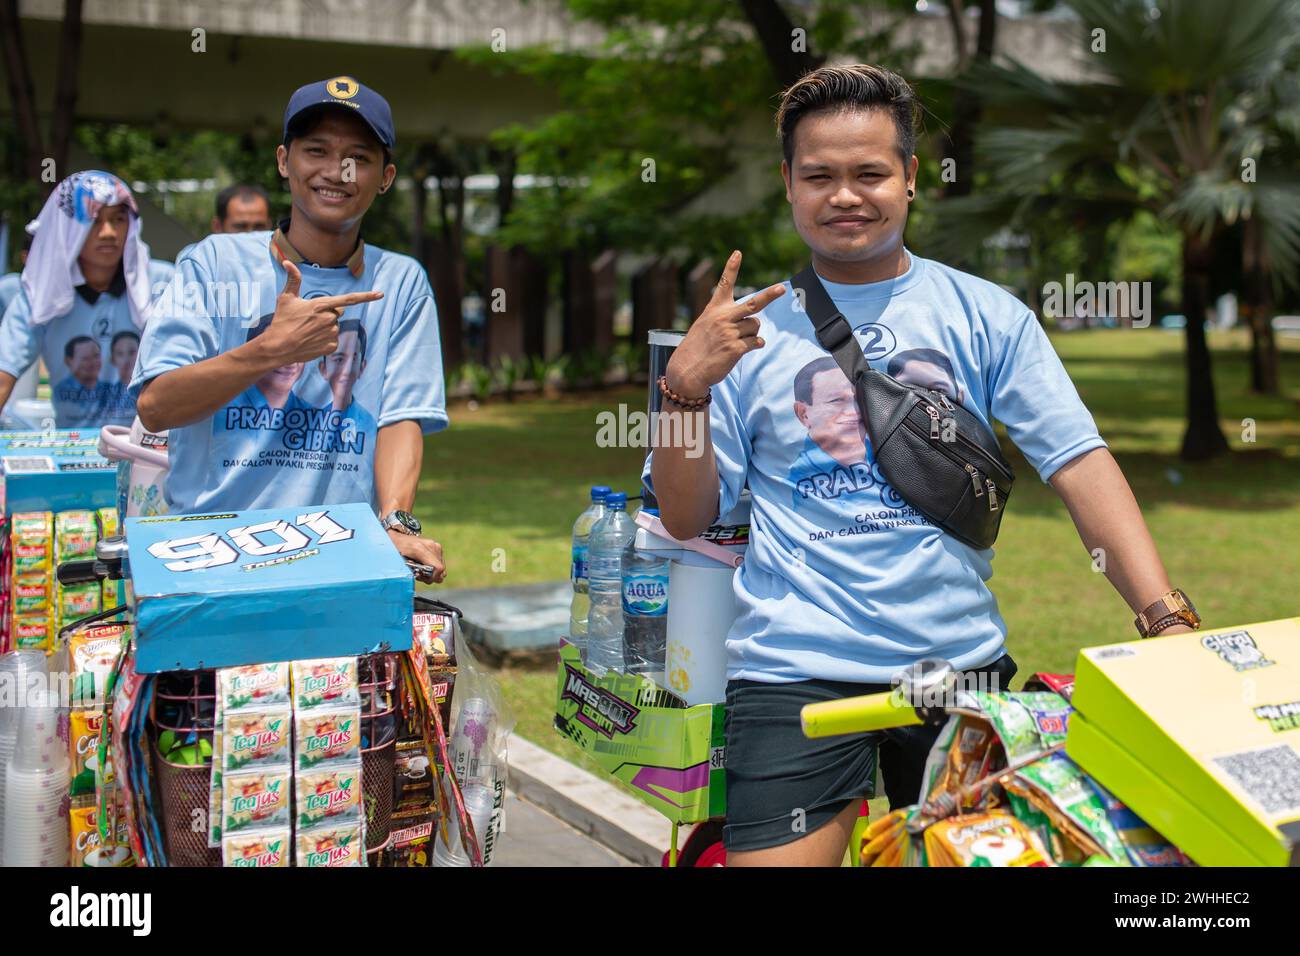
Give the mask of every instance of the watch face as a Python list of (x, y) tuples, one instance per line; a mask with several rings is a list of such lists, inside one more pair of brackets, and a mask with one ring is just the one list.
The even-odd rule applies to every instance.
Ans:
[(400, 511), (395, 511), (392, 516), (397, 522), (411, 534), (418, 535), (421, 531), (422, 527), (420, 522), (412, 515), (406, 512)]

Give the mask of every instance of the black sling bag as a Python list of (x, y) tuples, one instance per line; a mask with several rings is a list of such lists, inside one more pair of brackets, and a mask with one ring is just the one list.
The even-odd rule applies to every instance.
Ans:
[(876, 462), (886, 480), (906, 502), (937, 526), (973, 548), (986, 549), (994, 544), (1014, 479), (1013, 470), (1002, 454), (996, 437), (974, 415), (939, 391), (901, 383), (869, 366), (847, 320), (836, 307), (810, 264), (791, 281), (796, 295), (800, 294), (821, 346), (831, 353), (852, 385)]

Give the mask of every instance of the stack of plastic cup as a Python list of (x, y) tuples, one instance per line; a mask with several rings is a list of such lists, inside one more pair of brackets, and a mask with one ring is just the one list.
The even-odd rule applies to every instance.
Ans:
[[(463, 789), (462, 794), (466, 811), (472, 822), (479, 849), (483, 851), (491, 820), (494, 800), (492, 789), (482, 786), (468, 786)], [(459, 825), (455, 814), (447, 821), (447, 835), (454, 844), (454, 849), (446, 843), (440, 831), (435, 830), (432, 865), (436, 867), (469, 867), (471, 863), (469, 854), (461, 837)]]
[(6, 772), (3, 866), (67, 866), (69, 862), (68, 791), (70, 762), (66, 743), (58, 734), (62, 709), (56, 696), (47, 692), (29, 701), (21, 710), (15, 752)]
[(48, 664), (45, 653), (38, 650), (21, 650), (0, 655), (0, 859), (3, 858), (4, 825), (6, 805), (5, 784), (7, 769), (12, 760), (18, 742), (21, 711), (31, 692), (45, 689)]
[(464, 700), (460, 706), (450, 744), (450, 755), (457, 779), (463, 787), (473, 784), (492, 785), (495, 775), (495, 758), (492, 747), (496, 728), (496, 714), (490, 702), (486, 698), (474, 697)]

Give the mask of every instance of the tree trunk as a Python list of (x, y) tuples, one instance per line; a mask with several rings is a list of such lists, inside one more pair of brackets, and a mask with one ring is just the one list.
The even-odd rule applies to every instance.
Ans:
[(3, 60), (7, 85), (22, 154), (22, 174), (35, 182), (40, 182), (44, 149), (38, 121), (31, 73), (20, 24), (17, 0), (0, 0), (0, 47), (3, 51)]
[(1250, 350), (1251, 390), (1258, 394), (1280, 395), (1280, 359), (1271, 323), (1274, 311), (1271, 286), (1261, 232), (1257, 218), (1252, 216), (1244, 221), (1242, 250), (1243, 260), (1243, 292), (1240, 310), (1250, 330)]
[(1209, 271), (1212, 260), (1212, 247), (1198, 232), (1184, 233), (1182, 252), (1182, 306), (1186, 321), (1187, 425), (1180, 452), (1182, 458), (1189, 461), (1207, 460), (1226, 452), (1229, 446), (1220, 426), (1209, 350), (1204, 327), (1209, 297)]
[(803, 50), (794, 50), (793, 33), (795, 26), (776, 0), (741, 0), (741, 6), (746, 17), (754, 29), (774, 77), (782, 87), (788, 87), (806, 73), (822, 65), (824, 58), (812, 54), (805, 45)]
[(53, 115), (51, 127), (51, 153), (60, 179), (67, 175), (68, 152), (75, 118), (82, 40), (82, 0), (66, 0), (61, 33), (57, 80)]
[[(959, 80), (970, 64), (967, 57), (959, 5), (950, 6), (954, 39), (958, 55), (957, 71), (959, 84), (954, 93), (952, 122), (945, 138), (944, 158), (954, 160), (955, 180), (945, 184), (944, 196), (967, 196), (972, 192), (974, 168), (974, 137), (982, 112), (982, 100), (978, 93)], [(985, 63), (991, 61), (995, 46), (997, 18), (994, 0), (979, 0), (980, 13), (977, 40), (973, 63)]]

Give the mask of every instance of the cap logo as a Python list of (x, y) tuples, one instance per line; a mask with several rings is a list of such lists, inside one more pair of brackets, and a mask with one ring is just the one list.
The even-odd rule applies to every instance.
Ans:
[(344, 100), (351, 99), (358, 93), (360, 86), (356, 80), (348, 76), (339, 76), (326, 81), (326, 90), (333, 97)]

